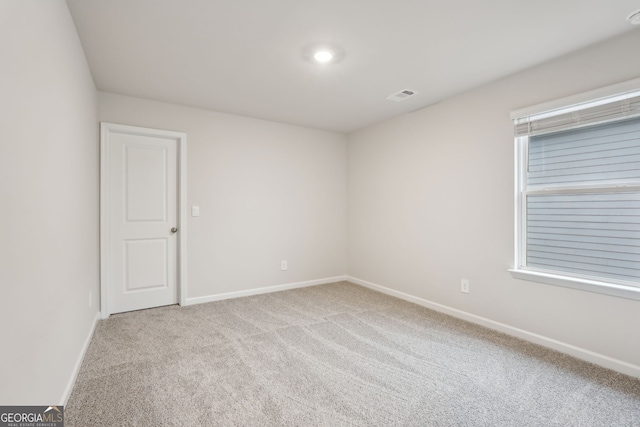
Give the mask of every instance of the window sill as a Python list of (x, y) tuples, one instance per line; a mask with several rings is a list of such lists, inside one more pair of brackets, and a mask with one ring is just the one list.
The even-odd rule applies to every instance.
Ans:
[(564, 287), (597, 293), (629, 299), (640, 300), (640, 288), (618, 284), (609, 283), (589, 280), (533, 271), (520, 269), (508, 269), (512, 276), (517, 279), (531, 281)]

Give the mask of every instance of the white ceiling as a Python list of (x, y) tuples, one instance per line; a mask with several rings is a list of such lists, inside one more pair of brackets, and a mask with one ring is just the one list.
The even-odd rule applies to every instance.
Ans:
[[(97, 88), (104, 91), (346, 133), (399, 114), (421, 108), (471, 88), (575, 50), (634, 29), (624, 18), (640, 6), (637, 0), (67, 0), (85, 50)], [(344, 48), (345, 56), (338, 64), (316, 65), (303, 59), (303, 48), (318, 42), (334, 43)], [(386, 100), (386, 96), (403, 89), (414, 89), (419, 95), (398, 103)]]

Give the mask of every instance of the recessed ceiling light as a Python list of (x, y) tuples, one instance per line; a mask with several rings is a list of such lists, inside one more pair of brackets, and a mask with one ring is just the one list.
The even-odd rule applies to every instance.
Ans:
[(307, 61), (314, 64), (336, 64), (343, 60), (345, 56), (344, 49), (333, 43), (317, 43), (306, 46), (302, 51), (302, 57)]
[(330, 62), (333, 58), (334, 57), (333, 53), (327, 50), (318, 50), (314, 55), (314, 59), (319, 62), (321, 63), (325, 63)]
[(640, 25), (640, 9), (633, 12), (629, 15), (628, 14), (627, 19), (631, 24), (636, 25)]

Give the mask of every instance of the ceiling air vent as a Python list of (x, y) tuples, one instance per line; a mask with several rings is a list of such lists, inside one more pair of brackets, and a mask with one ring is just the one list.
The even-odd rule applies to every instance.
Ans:
[(417, 92), (412, 90), (405, 89), (405, 90), (400, 91), (389, 96), (386, 99), (397, 102), (404, 100), (416, 94), (417, 94)]

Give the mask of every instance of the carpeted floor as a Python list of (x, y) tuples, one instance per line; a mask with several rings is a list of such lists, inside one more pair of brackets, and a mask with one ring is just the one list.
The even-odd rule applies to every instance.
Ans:
[(439, 313), (345, 282), (185, 307), (171, 306), (111, 316), (98, 324), (64, 415), (69, 426), (440, 426), (640, 426), (640, 381)]

